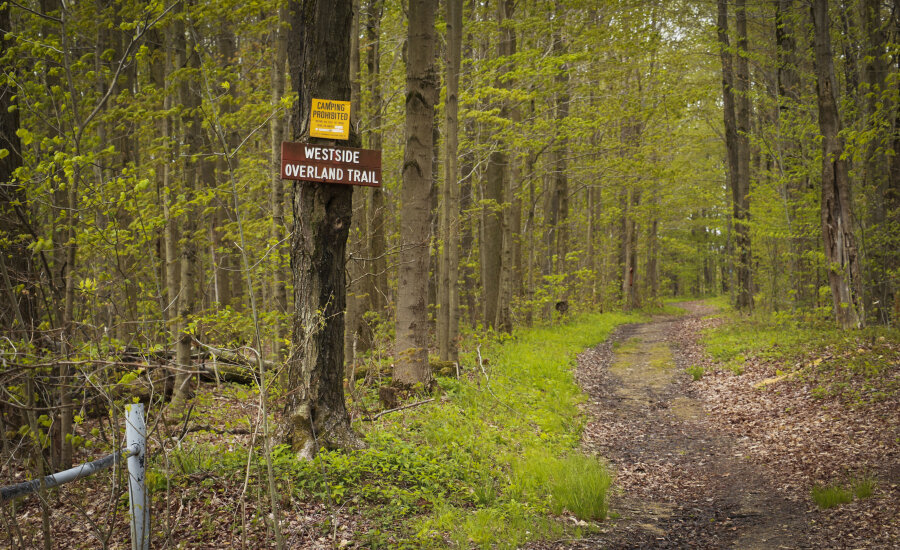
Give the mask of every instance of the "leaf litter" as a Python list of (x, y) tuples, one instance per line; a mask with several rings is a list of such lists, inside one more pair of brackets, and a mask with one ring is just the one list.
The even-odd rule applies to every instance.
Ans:
[[(682, 317), (659, 317), (649, 323), (622, 327), (605, 342), (579, 356), (576, 377), (590, 399), (584, 408), (588, 418), (581, 443), (585, 451), (608, 458), (615, 477), (611, 500), (612, 519), (596, 527), (598, 532), (585, 538), (533, 544), (528, 548), (900, 548), (898, 440), (900, 404), (895, 390), (861, 405), (816, 395), (818, 386), (814, 377), (794, 375), (795, 367), (771, 358), (746, 357), (741, 376), (710, 358), (701, 343), (703, 332), (727, 322), (706, 304), (692, 302), (680, 305), (689, 313)], [(862, 479), (875, 480), (873, 496), (826, 510), (819, 509), (811, 498), (812, 487), (832, 483), (849, 484)], [(812, 350), (799, 362), (817, 367), (830, 350)], [(894, 388), (900, 366), (896, 362), (880, 386)], [(707, 374), (695, 382), (685, 368), (700, 364)], [(667, 348), (671, 356), (662, 381), (659, 366)], [(882, 345), (896, 352), (896, 342)], [(862, 346), (859, 352), (874, 352)]]

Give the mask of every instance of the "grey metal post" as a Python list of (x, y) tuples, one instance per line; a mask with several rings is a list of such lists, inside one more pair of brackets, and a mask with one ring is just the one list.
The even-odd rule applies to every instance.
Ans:
[(146, 429), (145, 425), (143, 403), (126, 404), (126, 444), (129, 449), (133, 449), (137, 452), (127, 459), (131, 526), (132, 550), (149, 550), (150, 522), (150, 516), (149, 499), (145, 489)]

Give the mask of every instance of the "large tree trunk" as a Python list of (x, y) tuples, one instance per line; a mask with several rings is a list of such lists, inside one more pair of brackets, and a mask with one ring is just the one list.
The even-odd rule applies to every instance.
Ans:
[[(300, 456), (310, 458), (321, 448), (359, 448), (364, 442), (351, 428), (343, 393), (343, 359), (344, 309), (346, 304), (345, 253), (352, 212), (352, 186), (296, 181), (293, 185), (293, 202), (294, 228), (291, 238), (291, 264), (294, 282), (294, 309), (291, 352), (287, 363), (288, 379), (282, 439)], [(346, 101), (350, 99), (349, 58), (352, 1), (303, 0), (290, 2), (293, 39), (289, 41), (288, 53), (292, 84), (298, 96), (299, 111), (293, 119), (293, 140), (328, 145), (333, 141), (309, 137), (309, 122), (312, 97)], [(349, 145), (359, 146), (360, 140), (355, 128), (351, 126)]]
[(461, 61), (462, 25), (462, 0), (446, 0), (447, 42), (447, 63), (445, 115), (445, 175), (442, 218), (442, 235), (444, 239), (444, 249), (442, 260), (440, 291), (441, 296), (439, 313), (440, 317), (438, 338), (440, 359), (458, 361), (457, 343), (459, 323), (459, 211), (458, 140), (459, 76)]
[(409, 31), (406, 99), (406, 144), (404, 156), (401, 201), (400, 259), (395, 350), (396, 355), (393, 373), (393, 383), (404, 388), (418, 385), (429, 389), (433, 379), (428, 364), (428, 320), (427, 311), (429, 231), (431, 218), (430, 205), (432, 178), (434, 107), (437, 99), (436, 74), (434, 63), (436, 0), (411, 0), (409, 6)]
[(823, 139), (821, 215), (823, 240), (826, 259), (829, 263), (828, 272), (836, 321), (843, 329), (865, 325), (865, 315), (861, 289), (859, 258), (853, 228), (849, 174), (846, 160), (842, 158), (844, 147), (840, 133), (841, 123), (837, 106), (834, 70), (829, 30), (827, 0), (813, 0), (811, 12), (815, 33), (814, 49), (816, 66), (819, 124)]

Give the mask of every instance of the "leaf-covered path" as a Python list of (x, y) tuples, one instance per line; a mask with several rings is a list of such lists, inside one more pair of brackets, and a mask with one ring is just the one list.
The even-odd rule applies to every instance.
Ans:
[(608, 458), (616, 480), (610, 503), (613, 519), (602, 526), (604, 531), (585, 540), (557, 542), (555, 547), (578, 548), (724, 548), (763, 549), (804, 547), (805, 506), (776, 485), (772, 477), (747, 458), (748, 442), (720, 431), (707, 417), (701, 402), (691, 396), (688, 387), (690, 378), (683, 370), (693, 363), (692, 355), (698, 352), (693, 332), (685, 329), (685, 322), (712, 311), (700, 303), (687, 303), (688, 316), (658, 318), (646, 324), (623, 326), (607, 342), (580, 355), (577, 377), (589, 396), (588, 418), (583, 441), (585, 450)]

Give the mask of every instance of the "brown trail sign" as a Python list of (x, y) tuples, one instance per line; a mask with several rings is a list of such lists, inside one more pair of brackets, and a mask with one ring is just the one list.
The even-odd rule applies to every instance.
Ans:
[(381, 151), (324, 145), (315, 145), (291, 142), (282, 142), (281, 178), (285, 179), (320, 182), (325, 183), (381, 187)]

